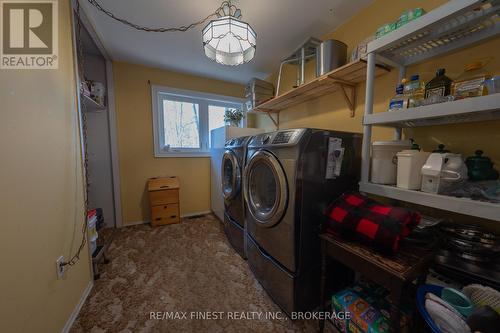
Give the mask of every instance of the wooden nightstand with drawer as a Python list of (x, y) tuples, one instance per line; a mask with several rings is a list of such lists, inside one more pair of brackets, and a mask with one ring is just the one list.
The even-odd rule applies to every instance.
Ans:
[(152, 226), (171, 224), (180, 222), (179, 190), (180, 187), (178, 178), (175, 176), (170, 177), (162, 177), (150, 178), (148, 181), (148, 187), (151, 215), (151, 222)]

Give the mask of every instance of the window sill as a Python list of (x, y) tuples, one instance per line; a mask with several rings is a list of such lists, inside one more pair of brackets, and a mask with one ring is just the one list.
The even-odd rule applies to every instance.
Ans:
[(155, 153), (155, 158), (209, 158), (210, 156), (210, 152), (173, 152), (171, 153), (162, 152), (158, 153)]

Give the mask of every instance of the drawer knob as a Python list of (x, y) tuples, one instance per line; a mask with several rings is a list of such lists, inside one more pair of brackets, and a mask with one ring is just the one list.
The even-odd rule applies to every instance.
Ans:
[(164, 206), (164, 209), (167, 209), (167, 206)]
[(164, 186), (160, 186), (160, 188), (168, 188), (171, 186), (167, 185), (162, 185)]
[(161, 221), (161, 218), (157, 218), (154, 220), (158, 221)]
[(176, 215), (172, 215), (169, 217), (173, 218), (176, 218)]

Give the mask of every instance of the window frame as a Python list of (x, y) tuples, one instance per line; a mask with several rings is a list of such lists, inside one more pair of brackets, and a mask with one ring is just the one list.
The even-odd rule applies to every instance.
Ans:
[[(174, 88), (165, 86), (155, 85), (151, 85), (152, 110), (153, 124), (154, 148), (154, 157), (210, 157), (210, 151), (208, 139), (209, 135), (208, 131), (209, 121), (208, 113), (209, 105), (234, 107), (243, 108), (244, 99), (235, 97)], [(164, 97), (170, 97), (169, 100), (198, 104), (200, 126), (200, 131), (199, 135), (201, 148), (175, 148), (169, 150), (165, 149), (164, 139), (163, 112), (163, 104)], [(241, 125), (246, 127), (246, 113)]]

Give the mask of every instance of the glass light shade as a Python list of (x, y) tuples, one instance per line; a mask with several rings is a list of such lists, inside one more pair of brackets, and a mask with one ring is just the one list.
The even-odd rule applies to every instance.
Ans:
[(231, 16), (226, 16), (212, 21), (204, 28), (202, 33), (205, 55), (209, 58), (221, 64), (235, 66), (248, 62), (254, 57), (256, 48), (256, 34), (250, 25)]

